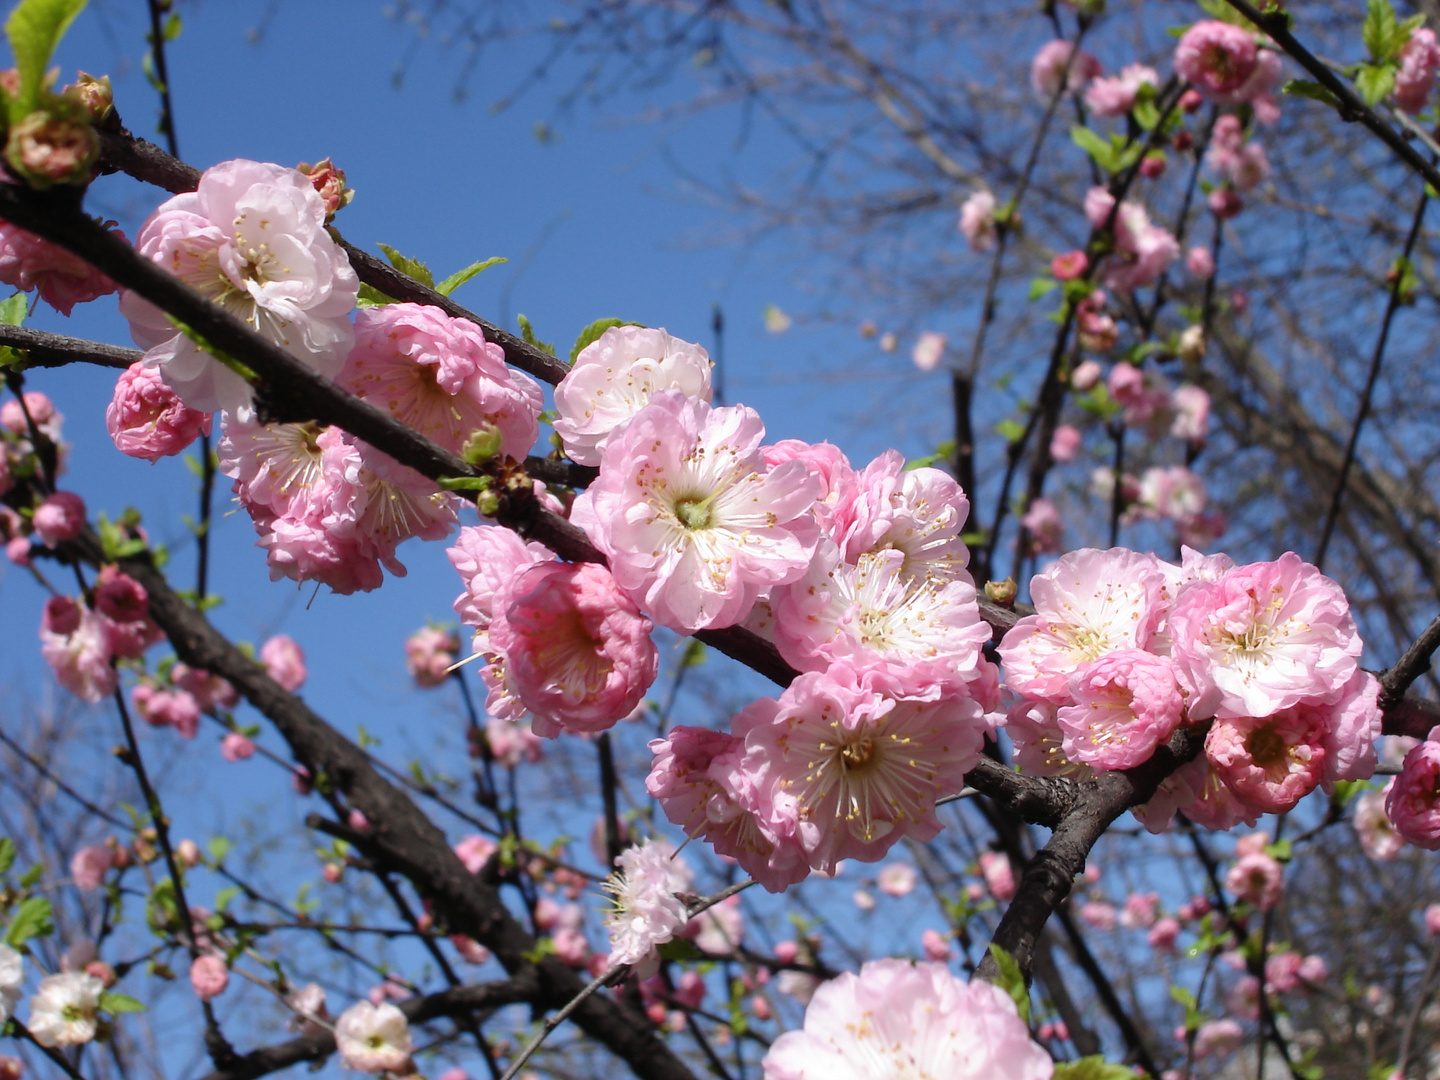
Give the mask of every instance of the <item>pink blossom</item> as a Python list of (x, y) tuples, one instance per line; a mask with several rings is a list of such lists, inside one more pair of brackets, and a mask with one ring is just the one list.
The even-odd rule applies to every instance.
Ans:
[(378, 1005), (362, 1000), (345, 1010), (337, 1020), (334, 1029), (336, 1046), (343, 1064), (350, 1069), (375, 1073), (385, 1072), (404, 1076), (414, 1069), (411, 1062), (412, 1038), (405, 1015), (395, 1006), (387, 1002)]
[(1129, 929), (1147, 928), (1153, 925), (1158, 917), (1159, 901), (1158, 893), (1132, 893), (1127, 896), (1120, 918), (1121, 925)]
[(948, 344), (948, 337), (940, 332), (926, 330), (920, 334), (912, 350), (912, 361), (921, 372), (928, 372), (936, 369), (943, 358)]
[(711, 364), (706, 349), (672, 336), (664, 330), (633, 326), (608, 327), (601, 336), (580, 351), (569, 371), (554, 390), (558, 417), (554, 425), (570, 457), (579, 464), (599, 466), (609, 436), (647, 405), (656, 391), (673, 390), (707, 403), (712, 399)]
[(1269, 957), (1264, 964), (1265, 980), (1268, 987), (1280, 993), (1287, 993), (1300, 985), (1300, 971), (1303, 960), (1300, 954), (1292, 950), (1285, 950)]
[(301, 687), (308, 676), (304, 653), (300, 646), (286, 634), (271, 636), (261, 647), (260, 658), (270, 678), (286, 690), (293, 693)]
[(1329, 781), (1367, 779), (1373, 775), (1377, 764), (1375, 744), (1380, 735), (1383, 718), (1378, 704), (1379, 682), (1374, 676), (1358, 669), (1342, 688), (1338, 699), (1321, 710), (1324, 714), (1326, 766), (1325, 779)]
[(1283, 867), (1275, 858), (1263, 852), (1253, 852), (1240, 856), (1228, 872), (1225, 881), (1225, 887), (1239, 899), (1250, 902), (1262, 911), (1268, 911), (1278, 903), (1283, 890)]
[[(1225, 994), (1225, 1008), (1237, 1017), (1248, 1020), (1258, 1020), (1260, 1010), (1261, 980), (1255, 976), (1246, 973), (1234, 983)], [(1234, 962), (1239, 970), (1244, 970), (1245, 960), (1237, 953)]]
[(533, 733), (529, 722), (514, 722), (491, 718), (486, 725), (485, 738), (497, 762), (508, 768), (513, 768), (522, 760), (533, 763), (543, 760), (545, 755), (543, 741)]
[(1126, 649), (1115, 651), (1079, 667), (1069, 680), (1070, 693), (1076, 704), (1060, 707), (1057, 716), (1066, 756), (1073, 761), (1082, 761), (1099, 770), (1128, 769), (1148, 759), (1157, 745), (1167, 740), (1182, 718), (1184, 702), (1170, 661), (1142, 650)]
[(42, 628), (52, 633), (62, 635), (73, 633), (80, 625), (83, 609), (73, 598), (66, 596), (54, 595), (48, 598), (42, 610)]
[(606, 880), (604, 887), (612, 896), (612, 906), (605, 918), (611, 937), (610, 962), (612, 966), (624, 964), (641, 965), (642, 976), (647, 962), (655, 958), (655, 947), (673, 938), (688, 922), (685, 903), (680, 896), (692, 892), (693, 880), (689, 868), (667, 841), (649, 839), (639, 846), (626, 849), (619, 857), (617, 874)]
[(93, 588), (93, 602), (95, 610), (108, 619), (117, 622), (136, 622), (145, 620), (148, 616), (148, 597), (144, 587), (112, 564), (101, 567)]
[(809, 511), (820, 486), (804, 463), (792, 460), (771, 470), (759, 450), (765, 432), (757, 412), (741, 406), (714, 409), (675, 390), (661, 391), (605, 445), (599, 478), (576, 499), (571, 518), (608, 557), (618, 587), (663, 626), (682, 633), (734, 625), (744, 619), (764, 590), (799, 578), (807, 571), (818, 537), (818, 527)]
[(999, 649), (1009, 686), (1022, 695), (1063, 704), (1070, 703), (1069, 677), (1084, 663), (1121, 649), (1145, 649), (1163, 614), (1161, 599), (1164, 581), (1154, 557), (1119, 548), (1107, 550), (1081, 549), (1069, 553), (1031, 580), (1030, 591), (1037, 613), (1022, 618), (1005, 634)]
[(449, 670), (456, 661), (460, 646), (459, 636), (454, 631), (432, 626), (427, 626), (417, 631), (408, 638), (405, 644), (407, 668), (419, 686), (428, 688), (442, 685), (449, 676)]
[(1362, 850), (1367, 857), (1379, 861), (1389, 861), (1395, 859), (1404, 848), (1405, 842), (1396, 832), (1385, 811), (1385, 802), (1392, 780), (1385, 790), (1364, 792), (1356, 798), (1352, 818), (1352, 823)]
[(1206, 754), (1222, 780), (1241, 801), (1262, 812), (1284, 813), (1318, 785), (1325, 773), (1324, 711), (1298, 705), (1264, 718), (1217, 718), (1206, 737)]
[(1329, 971), (1327, 963), (1321, 956), (1311, 954), (1304, 957), (1298, 967), (1297, 974), (1302, 981), (1312, 986), (1317, 986), (1327, 980), (1329, 976)]
[[(973, 251), (981, 252), (991, 250), (995, 245), (998, 231), (994, 216), (997, 203), (992, 192), (981, 189), (973, 192), (960, 207), (959, 228)], [(921, 366), (917, 358), (917, 365), (923, 370), (931, 370), (934, 366), (933, 362), (929, 367)]]
[[(325, 205), (306, 176), (290, 168), (237, 159), (211, 167), (201, 176), (197, 191), (169, 198), (145, 221), (135, 245), (140, 254), (157, 262), (211, 299), (221, 301), (260, 333), (330, 379), (337, 376), (354, 336), (348, 316), (355, 304), (359, 282), (344, 253), (325, 231)], [(251, 390), (242, 377), (209, 356), (172, 324), (165, 314), (132, 292), (124, 292), (120, 302), (136, 342), (148, 350), (145, 361), (158, 369), (188, 406), (201, 411), (249, 409)]]
[(766, 463), (773, 468), (793, 459), (803, 461), (821, 484), (821, 492), (811, 509), (823, 531), (830, 532), (836, 506), (853, 504), (857, 494), (857, 474), (844, 454), (839, 448), (827, 442), (812, 444), (796, 439), (785, 439), (773, 444), (760, 447)]
[(1198, 280), (1203, 281), (1209, 280), (1214, 275), (1216, 267), (1213, 257), (1209, 249), (1200, 245), (1195, 245), (1190, 248), (1186, 255), (1186, 266), (1189, 273)]
[(1423, 914), (1423, 919), (1427, 932), (1432, 936), (1440, 935), (1440, 904), (1431, 904), (1426, 907)]
[(1243, 1041), (1244, 1033), (1240, 1024), (1233, 1019), (1225, 1018), (1206, 1022), (1200, 1025), (1195, 1037), (1194, 1052), (1197, 1058), (1227, 1055), (1239, 1048)]
[(460, 530), (454, 547), (447, 549), (446, 555), (461, 577), (465, 590), (453, 604), (463, 623), (482, 629), (488, 628), (495, 614), (495, 597), (527, 567), (553, 559), (553, 555), (540, 543), (523, 541), (511, 530), (497, 526), (467, 526)]
[(1204, 20), (1190, 27), (1177, 43), (1174, 60), (1176, 72), (1208, 97), (1235, 91), (1242, 87), (1255, 71), (1258, 63), (1258, 52), (1253, 34), (1239, 27), (1216, 20)]
[(501, 434), (500, 453), (522, 459), (535, 443), (544, 394), (532, 379), (507, 367), (500, 347), (486, 340), (480, 328), (468, 320), (455, 318), (431, 306), (398, 302), (364, 309), (356, 315), (354, 344), (336, 381), (345, 389), (385, 411), (439, 445), (458, 452), (475, 432), (491, 428)]
[(254, 742), (247, 736), (241, 733), (232, 731), (226, 734), (221, 741), (221, 750), (222, 756), (227, 762), (234, 763), (252, 757), (256, 749)]
[(918, 879), (918, 874), (914, 867), (908, 863), (894, 862), (883, 867), (877, 875), (877, 887), (887, 895), (898, 898), (908, 895), (914, 888)]
[(703, 911), (688, 923), (682, 932), (683, 936), (691, 938), (699, 949), (706, 954), (732, 956), (743, 941), (744, 923), (739, 896), (732, 896)]
[(1124, 201), (1116, 208), (1115, 199), (1106, 188), (1097, 186), (1087, 193), (1084, 204), (1085, 216), (1096, 229), (1112, 226), (1116, 251), (1107, 258), (1099, 278), (1105, 287), (1123, 293), (1154, 284), (1160, 276), (1180, 255), (1179, 244), (1168, 230), (1152, 224), (1145, 209), (1138, 203)]
[(1277, 560), (1238, 567), (1216, 582), (1199, 582), (1180, 594), (1169, 617), (1173, 657), (1183, 685), (1190, 691), (1189, 714), (1194, 721), (1212, 716), (1265, 717), (1303, 701), (1334, 702), (1356, 671), (1361, 643), (1341, 587), (1290, 551)]
[(1097, 930), (1106, 931), (1113, 930), (1117, 922), (1117, 912), (1114, 906), (1108, 903), (1097, 901), (1090, 901), (1081, 905), (1078, 911), (1079, 918), (1089, 926)]
[(223, 958), (216, 955), (201, 955), (193, 961), (190, 970), (190, 981), (196, 995), (201, 1001), (209, 1001), (223, 993), (228, 986), (229, 978), (228, 968)]
[[(76, 255), (8, 222), (0, 224), (0, 281), (24, 292), (37, 288), (41, 297), (63, 315), (69, 316), (75, 304), (89, 302), (118, 290), (118, 286), (104, 274)], [(126, 239), (118, 230), (110, 230), (121, 239)]]
[(1081, 49), (1072, 63), (1071, 57), (1075, 50), (1072, 42), (1056, 39), (1044, 44), (1032, 59), (1030, 70), (1030, 82), (1035, 94), (1049, 99), (1060, 92), (1062, 85), (1067, 93), (1075, 93), (1082, 89), (1086, 83), (1100, 75), (1103, 69), (1098, 59)]
[(483, 677), (491, 688), (490, 713), (509, 719), (520, 719), (501, 709), (501, 701), (510, 697), (533, 716), (535, 734), (553, 738), (562, 731), (602, 732), (635, 709), (658, 672), (658, 653), (650, 637), (652, 625), (620, 589), (608, 570), (599, 564), (546, 562), (526, 569), (505, 592), (506, 606), (496, 613), (485, 636), (485, 654), (495, 658)]
[(1437, 70), (1440, 70), (1440, 46), (1434, 32), (1425, 26), (1412, 30), (1408, 39), (1399, 51), (1400, 68), (1396, 73), (1393, 95), (1397, 106), (1412, 115), (1423, 111), (1435, 83)]
[(1083, 434), (1076, 428), (1069, 424), (1057, 426), (1050, 444), (1049, 451), (1051, 457), (1057, 462), (1066, 463), (1073, 460), (1077, 454), (1083, 442)]
[(1048, 498), (1036, 497), (1019, 520), (1028, 535), (1028, 550), (1030, 554), (1044, 554), (1057, 552), (1061, 549), (1063, 536), (1063, 525), (1058, 508)]
[(1201, 445), (1207, 439), (1210, 407), (1210, 395), (1200, 387), (1185, 383), (1171, 393), (1171, 407), (1175, 415), (1170, 431), (1173, 437), (1186, 440), (1194, 445)]
[(1429, 738), (1415, 747), (1406, 755), (1400, 772), (1387, 791), (1385, 809), (1396, 833), (1407, 842), (1427, 850), (1440, 850), (1440, 741), (1433, 741), (1440, 730), (1432, 730)]
[(73, 492), (58, 491), (48, 496), (35, 510), (32, 523), (35, 533), (47, 547), (54, 548), (77, 537), (85, 526), (86, 509), (83, 499)]
[(1262, 813), (1236, 797), (1221, 779), (1208, 759), (1201, 757), (1179, 768), (1162, 782), (1155, 796), (1143, 806), (1132, 808), (1132, 814), (1152, 833), (1162, 832), (1168, 827), (1177, 811), (1183, 811), (1189, 819), (1202, 827), (1216, 831), (1225, 831), (1242, 822), (1253, 825)]
[(1176, 918), (1167, 916), (1159, 919), (1151, 928), (1147, 937), (1148, 943), (1157, 951), (1166, 953), (1173, 952), (1181, 929), (1181, 924)]
[(945, 964), (954, 956), (949, 936), (931, 928), (927, 928), (922, 933), (922, 950), (926, 961)]
[(1142, 86), (1158, 89), (1160, 82), (1159, 76), (1153, 68), (1138, 63), (1127, 65), (1118, 76), (1097, 78), (1086, 88), (1084, 98), (1087, 108), (1095, 115), (1101, 117), (1116, 117), (1125, 115), (1133, 108)]
[(99, 888), (104, 884), (105, 875), (114, 864), (114, 851), (109, 847), (102, 845), (91, 845), (80, 848), (72, 857), (70, 863), (70, 873), (76, 887), (82, 890), (91, 890)]
[(850, 667), (838, 663), (825, 672), (802, 673), (776, 700), (762, 697), (732, 722), (746, 744), (744, 767), (763, 791), (772, 823), (781, 811), (808, 853), (812, 869), (831, 874), (842, 859), (876, 860), (905, 835), (923, 842), (938, 834), (935, 798), (962, 789), (964, 773), (976, 763), (988, 722), (979, 705), (965, 698), (930, 702), (886, 696), (859, 679)]
[(1053, 257), (1050, 264), (1051, 273), (1057, 280), (1067, 281), (1082, 277), (1089, 267), (1089, 258), (1083, 250), (1075, 249)]
[(450, 942), (462, 959), (471, 964), (480, 965), (488, 962), (492, 955), (491, 951), (465, 935), (455, 934), (448, 937)]
[(496, 843), (482, 834), (470, 834), (454, 845), (454, 851), (471, 874), (478, 874), (490, 857), (497, 849)]
[(117, 380), (113, 398), (106, 411), (106, 427), (118, 450), (129, 456), (151, 461), (181, 453), (201, 434), (211, 432), (211, 414), (190, 409), (163, 380), (158, 371), (142, 362), (131, 365)]
[(170, 670), (170, 682), (193, 695), (201, 711), (211, 711), (217, 708), (232, 708), (239, 700), (238, 692), (227, 680), (202, 669), (193, 669), (182, 663), (177, 663)]
[(1013, 899), (1017, 890), (1017, 881), (1013, 865), (1008, 855), (996, 852), (988, 851), (981, 853), (978, 860), (981, 874), (991, 895), (998, 901), (1003, 903)]
[(1082, 393), (1087, 392), (1099, 383), (1102, 373), (1102, 368), (1096, 360), (1086, 360), (1075, 367), (1071, 374), (1071, 385), (1075, 391)]
[(118, 676), (111, 662), (113, 654), (106, 620), (85, 608), (77, 626), (71, 633), (62, 635), (40, 628), (41, 654), (51, 667), (59, 683), (86, 702), (97, 702), (113, 693), (118, 685)]
[(867, 552), (896, 548), (906, 556), (901, 573), (911, 579), (947, 580), (956, 579), (974, 585), (966, 568), (969, 553), (960, 536), (969, 512), (968, 498), (955, 480), (943, 471), (927, 467), (906, 470), (903, 456), (891, 449), (868, 464), (856, 479), (850, 498), (836, 503), (831, 533), (841, 548), (843, 562), (854, 564)]
[(940, 963), (885, 959), (865, 963), (858, 974), (846, 973), (820, 986), (809, 1001), (803, 1029), (785, 1032), (771, 1046), (762, 1062), (763, 1080), (802, 1080), (813, 1077), (843, 1077), (847, 1080), (888, 1080), (895, 1077), (943, 1077), (947, 1080), (1049, 1080), (1054, 1069), (1050, 1055), (1032, 1040), (1008, 993), (980, 979), (965, 984)]
[(155, 727), (173, 726), (184, 738), (193, 738), (197, 731), (200, 708), (194, 697), (183, 689), (162, 690), (146, 683), (137, 683), (131, 691), (132, 701), (138, 713), (146, 722)]
[[(551, 940), (561, 961), (573, 967), (583, 967), (591, 955), (589, 943), (582, 931), (574, 927), (562, 926), (553, 931)], [(606, 969), (609, 966), (607, 958)]]

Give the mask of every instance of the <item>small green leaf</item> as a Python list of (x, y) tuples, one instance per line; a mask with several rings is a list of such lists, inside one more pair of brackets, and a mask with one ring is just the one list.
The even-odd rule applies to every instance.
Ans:
[(16, 858), (16, 847), (12, 840), (7, 837), (0, 837), (0, 875), (6, 874), (12, 867)]
[(1364, 102), (1369, 106), (1373, 106), (1390, 93), (1394, 86), (1397, 69), (1388, 64), (1361, 65), (1354, 79), (1356, 88)]
[(703, 642), (691, 638), (687, 642), (681, 657), (680, 666), (684, 668), (699, 666), (705, 662), (706, 656), (706, 648)]
[(1054, 1080), (1135, 1080), (1137, 1074), (1127, 1066), (1106, 1061), (1102, 1055), (1094, 1055), (1073, 1061), (1056, 1062), (1053, 1073)]
[(1024, 436), (1025, 426), (1013, 419), (1005, 419), (997, 424), (995, 430), (1007, 443), (1012, 444), (1018, 443)]
[[(1151, 131), (1160, 123), (1161, 113), (1153, 100), (1139, 100), (1132, 109), (1132, 115), (1144, 131)], [(1143, 87), (1150, 84), (1142, 84)]]
[(1034, 301), (1046, 295), (1058, 287), (1059, 283), (1055, 278), (1045, 275), (1040, 275), (1031, 280), (1027, 299)]
[(493, 482), (491, 477), (442, 477), (436, 482), (442, 490), (451, 491), (481, 491), (488, 490)]
[(50, 900), (42, 897), (29, 897), (21, 903), (5, 935), (5, 942), (11, 946), (19, 946), (32, 938), (49, 936), (54, 931), (53, 910)]
[(989, 953), (995, 960), (999, 969), (998, 985), (1011, 996), (1014, 1001), (1022, 1019), (1028, 1023), (1030, 1016), (1030, 1002), (1028, 989), (1018, 964), (1012, 955), (998, 944), (990, 943)]
[(145, 1011), (146, 1007), (139, 1001), (127, 995), (108, 992), (102, 992), (99, 999), (99, 1009), (114, 1015)]
[(552, 356), (556, 355), (552, 343), (546, 343), (539, 340), (536, 336), (530, 320), (525, 315), (521, 314), (517, 316), (517, 322), (520, 327), (523, 340), (534, 347), (546, 352)]
[(216, 893), (214, 904), (217, 911), (225, 911), (234, 898), (242, 893), (242, 889), (238, 886), (229, 886)]
[(435, 286), (435, 291), (447, 296), (451, 295), (459, 287), (490, 267), (508, 262), (506, 258), (497, 256), (481, 261), (473, 263), (461, 270), (450, 275)]
[(1089, 128), (1082, 126), (1074, 126), (1071, 131), (1072, 142), (1088, 153), (1095, 163), (1107, 172), (1116, 172), (1116, 156), (1111, 143)]
[(365, 283), (361, 283), (359, 287), (357, 306), (363, 308), (388, 305), (397, 302), (392, 298), (377, 289)]
[(18, 96), (10, 100), (10, 118), (14, 123), (36, 108), (47, 68), (59, 42), (73, 21), (85, 7), (87, 0), (23, 0), (14, 9), (5, 25), (18, 70), (20, 86)]
[(570, 362), (573, 364), (582, 350), (602, 336), (605, 331), (613, 327), (625, 325), (624, 321), (617, 318), (603, 318), (593, 322), (586, 327), (577, 338), (575, 343), (570, 353)]
[(182, 23), (179, 14), (172, 12), (166, 21), (162, 30), (162, 34), (164, 41), (168, 42), (176, 40), (180, 36), (182, 29)]
[(29, 299), (24, 293), (18, 292), (11, 297), (0, 303), (0, 323), (13, 326), (23, 326), (29, 307)]
[(394, 268), (428, 287), (434, 287), (433, 275), (427, 266), (423, 263), (405, 256), (389, 245), (380, 242), (379, 247), (383, 251)]
[(1305, 97), (1338, 108), (1340, 103), (1333, 93), (1318, 83), (1309, 80), (1293, 79), (1285, 83), (1281, 88), (1283, 93), (1295, 96)]
[(1399, 28), (1395, 12), (1389, 0), (1368, 0), (1367, 12), (1362, 29), (1362, 39), (1373, 62), (1379, 64), (1389, 60), (1403, 42), (1398, 40)]

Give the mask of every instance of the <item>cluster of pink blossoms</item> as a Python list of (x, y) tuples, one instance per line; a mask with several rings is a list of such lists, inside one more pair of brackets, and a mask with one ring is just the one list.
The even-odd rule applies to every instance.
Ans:
[(1176, 73), (1194, 86), (1205, 98), (1219, 105), (1251, 104), (1258, 119), (1267, 124), (1274, 123), (1280, 113), (1272, 92), (1282, 76), (1282, 63), (1279, 53), (1268, 48), (1261, 48), (1254, 33), (1234, 25), (1216, 20), (1204, 20), (1190, 27), (1177, 42), (1174, 58)]
[(1203, 756), (1176, 772), (1137, 816), (1151, 829), (1164, 829), (1177, 809), (1209, 828), (1226, 829), (1265, 813), (1287, 811), (1320, 783), (1367, 778), (1375, 769), (1374, 741), (1379, 735), (1378, 682), (1358, 667), (1361, 643), (1340, 587), (1290, 552), (1275, 561), (1236, 566), (1225, 556), (1202, 557), (1187, 548), (1181, 566), (1119, 548), (1071, 552), (1031, 582), (1036, 614), (1022, 618), (999, 646), (1008, 686), (1018, 695), (1007, 724), (1021, 766), (1042, 774), (1121, 769), (1139, 765), (1181, 725), (1211, 721)]
[(53, 595), (45, 605), (40, 629), (41, 651), (61, 685), (84, 700), (94, 703), (113, 693), (119, 684), (113, 661), (139, 658), (164, 635), (149, 616), (148, 597), (144, 587), (111, 564), (101, 569), (88, 597), (77, 600), (68, 596)]

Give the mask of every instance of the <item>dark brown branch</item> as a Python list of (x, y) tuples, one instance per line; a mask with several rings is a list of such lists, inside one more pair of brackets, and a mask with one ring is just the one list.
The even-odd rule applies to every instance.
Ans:
[(122, 370), (131, 366), (143, 356), (142, 351), (22, 327), (0, 324), (0, 345), (27, 351), (26, 362), (31, 367), (58, 367), (77, 362), (83, 362)]

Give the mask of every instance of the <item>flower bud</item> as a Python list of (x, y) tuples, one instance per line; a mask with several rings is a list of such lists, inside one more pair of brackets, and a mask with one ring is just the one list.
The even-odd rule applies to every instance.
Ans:
[(1018, 585), (1013, 577), (1008, 577), (1002, 581), (989, 581), (985, 584), (984, 591), (987, 598), (995, 603), (1006, 606), (1013, 604), (1018, 590)]
[(203, 859), (199, 848), (194, 840), (186, 838), (180, 841), (176, 849), (176, 855), (179, 862), (187, 868), (197, 866)]
[(11, 127), (5, 149), (6, 161), (14, 173), (35, 189), (43, 190), (57, 184), (84, 184), (90, 180), (99, 151), (99, 140), (88, 115), (73, 107), (53, 108), (36, 110)]
[(461, 449), (461, 456), (467, 463), (478, 466), (490, 462), (500, 453), (503, 440), (502, 431), (491, 423), (475, 430)]
[(1179, 336), (1177, 347), (1177, 354), (1185, 361), (1189, 363), (1198, 363), (1203, 357), (1206, 345), (1203, 328), (1199, 325), (1193, 325), (1186, 328)]
[(112, 966), (103, 961), (94, 960), (85, 965), (84, 972), (100, 980), (107, 989), (117, 981), (117, 975)]
[(84, 72), (78, 72), (76, 82), (63, 89), (62, 96), (85, 110), (95, 124), (102, 124), (114, 114), (113, 96), (110, 77), (106, 75), (98, 79)]
[(354, 196), (354, 190), (347, 186), (345, 172), (334, 167), (331, 158), (327, 157), (315, 164), (302, 163), (297, 166), (298, 171), (310, 177), (312, 183), (324, 202), (327, 224), (339, 210), (350, 203)]

